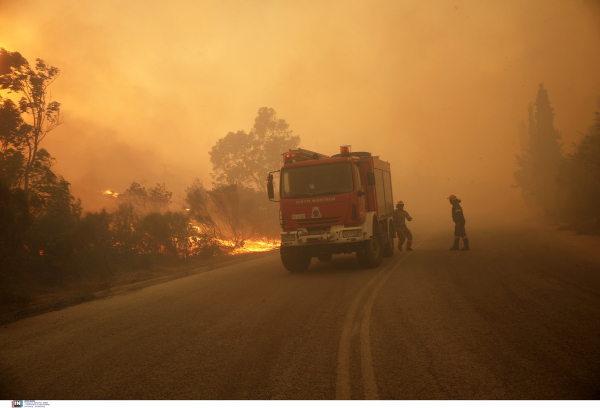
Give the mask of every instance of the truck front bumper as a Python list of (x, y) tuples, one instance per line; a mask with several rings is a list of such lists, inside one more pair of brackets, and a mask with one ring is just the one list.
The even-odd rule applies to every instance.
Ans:
[(367, 233), (362, 227), (345, 227), (341, 225), (339, 226), (332, 226), (329, 231), (323, 231), (319, 234), (314, 234), (308, 235), (308, 231), (305, 229), (299, 229), (294, 231), (284, 232), (281, 233), (281, 246), (304, 246), (330, 244), (334, 245), (338, 244), (340, 245), (352, 243), (361, 242), (366, 239)]

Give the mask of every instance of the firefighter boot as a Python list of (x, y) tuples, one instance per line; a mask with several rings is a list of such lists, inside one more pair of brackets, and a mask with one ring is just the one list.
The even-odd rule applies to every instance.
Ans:
[(460, 250), (464, 251), (469, 250), (469, 239), (465, 237), (464, 239), (463, 237), (463, 248)]
[(459, 244), (460, 238), (456, 237), (454, 240), (454, 244), (453, 247), (450, 248), (450, 250), (459, 250)]
[(399, 242), (398, 245), (398, 250), (401, 251), (402, 251), (403, 242)]
[(413, 251), (412, 247), (411, 249), (412, 241), (407, 241), (406, 250), (407, 251)]

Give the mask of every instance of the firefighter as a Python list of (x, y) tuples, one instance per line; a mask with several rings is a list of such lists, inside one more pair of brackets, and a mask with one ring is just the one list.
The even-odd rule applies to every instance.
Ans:
[(454, 240), (454, 244), (449, 250), (459, 250), (459, 243), (461, 237), (464, 245), (462, 249), (464, 251), (469, 250), (469, 240), (466, 233), (465, 228), (465, 220), (464, 215), (462, 209), (460, 205), (461, 200), (454, 195), (450, 195), (452, 196), (448, 197), (449, 201), (452, 205), (452, 218), (455, 224)]
[(402, 246), (405, 240), (407, 241), (406, 250), (408, 251), (412, 251), (411, 244), (412, 246), (412, 235), (410, 231), (406, 225), (406, 220), (411, 221), (412, 219), (408, 213), (404, 209), (404, 205), (403, 201), (399, 201), (396, 206), (393, 217), (394, 221), (394, 225), (396, 233), (399, 239), (398, 250), (402, 251)]

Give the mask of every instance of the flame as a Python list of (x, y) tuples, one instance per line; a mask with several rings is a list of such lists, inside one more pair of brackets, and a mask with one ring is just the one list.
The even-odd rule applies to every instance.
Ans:
[[(263, 252), (273, 250), (279, 248), (280, 244), (279, 240), (270, 239), (265, 237), (260, 239), (251, 239), (245, 240), (241, 246), (236, 246), (235, 242), (227, 240), (218, 239), (212, 240), (218, 245), (226, 250), (230, 254), (236, 254), (256, 252)], [(200, 249), (197, 236), (193, 236), (189, 238), (189, 240), (192, 246), (191, 250), (192, 254)], [(194, 229), (199, 235), (204, 230), (199, 226), (189, 223), (190, 227)]]
[(235, 247), (235, 243), (230, 241), (222, 240), (217, 241), (223, 246), (231, 248), (230, 254), (235, 254), (255, 252), (263, 252), (273, 250), (278, 248), (281, 243), (277, 240), (270, 240), (265, 238), (260, 240), (248, 240), (244, 241), (243, 246)]
[(261, 252), (270, 251), (279, 248), (280, 244), (279, 240), (250, 240), (244, 242), (244, 245), (233, 250), (232, 254), (255, 252)]
[(116, 198), (121, 194), (114, 192), (113, 192), (110, 190), (105, 190), (104, 192), (103, 190), (103, 195), (108, 195), (113, 197)]

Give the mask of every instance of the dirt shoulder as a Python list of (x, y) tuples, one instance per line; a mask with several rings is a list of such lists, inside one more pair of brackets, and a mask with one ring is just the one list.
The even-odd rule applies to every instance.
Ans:
[(151, 270), (133, 270), (116, 272), (106, 280), (87, 281), (59, 287), (43, 288), (31, 288), (29, 295), (29, 301), (26, 307), (5, 306), (0, 309), (0, 324), (5, 324), (25, 318), (64, 308), (85, 302), (102, 298), (124, 292), (158, 284), (172, 280), (224, 267), (246, 261), (272, 255), (275, 251), (270, 251), (230, 255), (221, 255), (210, 259), (196, 260), (178, 264), (167, 264), (155, 267)]

